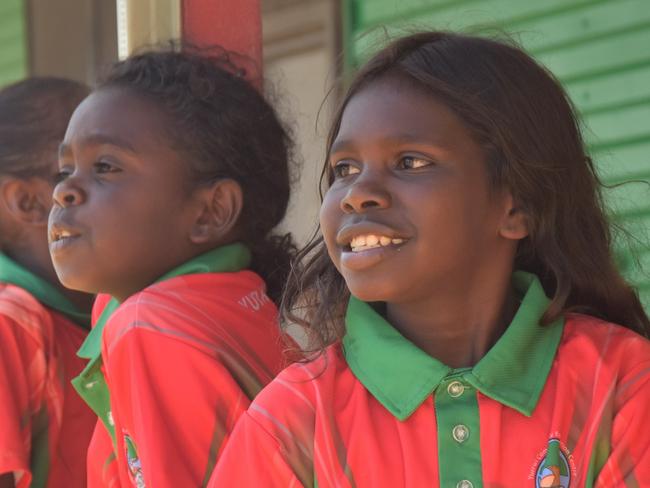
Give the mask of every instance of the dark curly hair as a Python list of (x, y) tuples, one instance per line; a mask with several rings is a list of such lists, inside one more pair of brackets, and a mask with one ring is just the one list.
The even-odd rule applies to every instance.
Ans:
[[(405, 77), (445, 104), (459, 116), (484, 151), (492, 187), (508, 189), (528, 219), (529, 236), (520, 243), (514, 267), (537, 274), (551, 302), (541, 322), (547, 324), (569, 312), (582, 312), (620, 324), (646, 336), (650, 336), (650, 322), (635, 291), (622, 277), (613, 260), (611, 233), (601, 194), (602, 184), (586, 151), (575, 110), (563, 89), (554, 77), (514, 43), (447, 32), (422, 32), (395, 40), (370, 59), (354, 77), (334, 117), (328, 139), (328, 153), (337, 135), (346, 106), (355, 95), (379, 80), (392, 76)], [(311, 342), (310, 349), (318, 352), (344, 335), (344, 315), (349, 293), (344, 281), (330, 260), (321, 235), (317, 234), (299, 254), (286, 288), (281, 309), (285, 321), (303, 326)], [(327, 187), (334, 179), (327, 157), (321, 176), (322, 187)]]
[(0, 173), (22, 178), (36, 176), (53, 177), (52, 166), (57, 159), (58, 147), (65, 133), (70, 117), (77, 106), (89, 93), (89, 88), (84, 84), (71, 80), (53, 77), (33, 77), (15, 83), (0, 89)]
[(230, 178), (238, 182), (243, 192), (243, 208), (239, 220), (242, 233), (241, 241), (249, 247), (253, 255), (252, 268), (265, 279), (269, 296), (278, 303), (295, 248), (290, 234), (276, 235), (271, 232), (285, 215), (290, 195), (292, 142), (287, 128), (283, 125), (272, 106), (253, 85), (256, 80), (247, 80), (238, 55), (217, 47), (201, 48), (171, 45), (166, 49), (141, 52), (113, 65), (97, 85), (97, 89), (116, 86), (127, 89), (154, 102), (170, 119), (169, 135), (172, 146), (187, 157), (197, 184), (219, 178)]

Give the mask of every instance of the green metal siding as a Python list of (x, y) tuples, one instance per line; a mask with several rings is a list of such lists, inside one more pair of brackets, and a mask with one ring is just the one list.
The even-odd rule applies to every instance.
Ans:
[(25, 77), (27, 74), (27, 41), (25, 19), (24, 0), (0, 0), (0, 87)]
[(389, 37), (420, 29), (447, 29), (471, 32), (508, 32), (521, 42), (528, 51), (551, 70), (562, 82), (583, 118), (585, 137), (605, 183), (615, 184), (631, 180), (643, 180), (607, 190), (606, 196), (610, 210), (616, 221), (632, 234), (633, 240), (622, 239), (617, 243), (619, 262), (625, 274), (636, 286), (646, 307), (650, 311), (650, 0), (346, 0), (343, 23), (346, 66), (351, 70)]

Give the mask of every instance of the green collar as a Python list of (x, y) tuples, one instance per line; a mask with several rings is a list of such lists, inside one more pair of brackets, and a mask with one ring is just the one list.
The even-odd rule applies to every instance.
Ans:
[(368, 304), (351, 296), (346, 317), (347, 332), (343, 339), (344, 350), (347, 362), (355, 375), (364, 385), (393, 415), (402, 420), (410, 416), (426, 398), (430, 396), (448, 374), (461, 374), (465, 381), (487, 396), (528, 416), (532, 415), (550, 370), (563, 330), (563, 319), (542, 327), (539, 322), (549, 303), (537, 276), (522, 272), (514, 272), (512, 285), (524, 296), (512, 322), (500, 339), (473, 368), (454, 370), (425, 353), (405, 338)]
[[(249, 266), (251, 259), (250, 251), (242, 244), (235, 243), (215, 249), (196, 257), (165, 274), (158, 279), (156, 283), (175, 277), (188, 274), (237, 272)], [(112, 314), (121, 304), (113, 297), (105, 307), (93, 328), (77, 353), (79, 357), (90, 359), (99, 357), (101, 353), (101, 341), (103, 329)]]
[(30, 293), (42, 304), (63, 314), (77, 324), (85, 328), (89, 328), (90, 324), (90, 314), (80, 312), (75, 305), (70, 302), (56, 287), (28, 270), (17, 263), (4, 254), (0, 252), (0, 282), (12, 284), (22, 288)]

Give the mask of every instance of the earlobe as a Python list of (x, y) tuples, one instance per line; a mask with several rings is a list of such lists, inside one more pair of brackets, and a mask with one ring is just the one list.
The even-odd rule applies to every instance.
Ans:
[(9, 214), (22, 223), (34, 225), (46, 225), (51, 204), (51, 189), (47, 183), (36, 178), (26, 180), (15, 178), (10, 178), (3, 181), (0, 187), (0, 196), (3, 206), (8, 210)]
[(217, 245), (231, 239), (235, 232), (237, 223), (243, 207), (243, 193), (240, 185), (234, 179), (221, 179), (200, 190), (199, 201), (200, 205), (199, 213), (191, 230), (190, 239), (194, 244), (212, 244)]

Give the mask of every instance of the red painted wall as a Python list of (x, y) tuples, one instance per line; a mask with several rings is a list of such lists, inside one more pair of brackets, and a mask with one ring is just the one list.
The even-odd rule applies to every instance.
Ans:
[(248, 73), (248, 78), (259, 84), (262, 71), (262, 41), (261, 18), (259, 0), (182, 0), (182, 33), (183, 39), (196, 45), (201, 46), (217, 44), (243, 55), (251, 61), (241, 63)]

